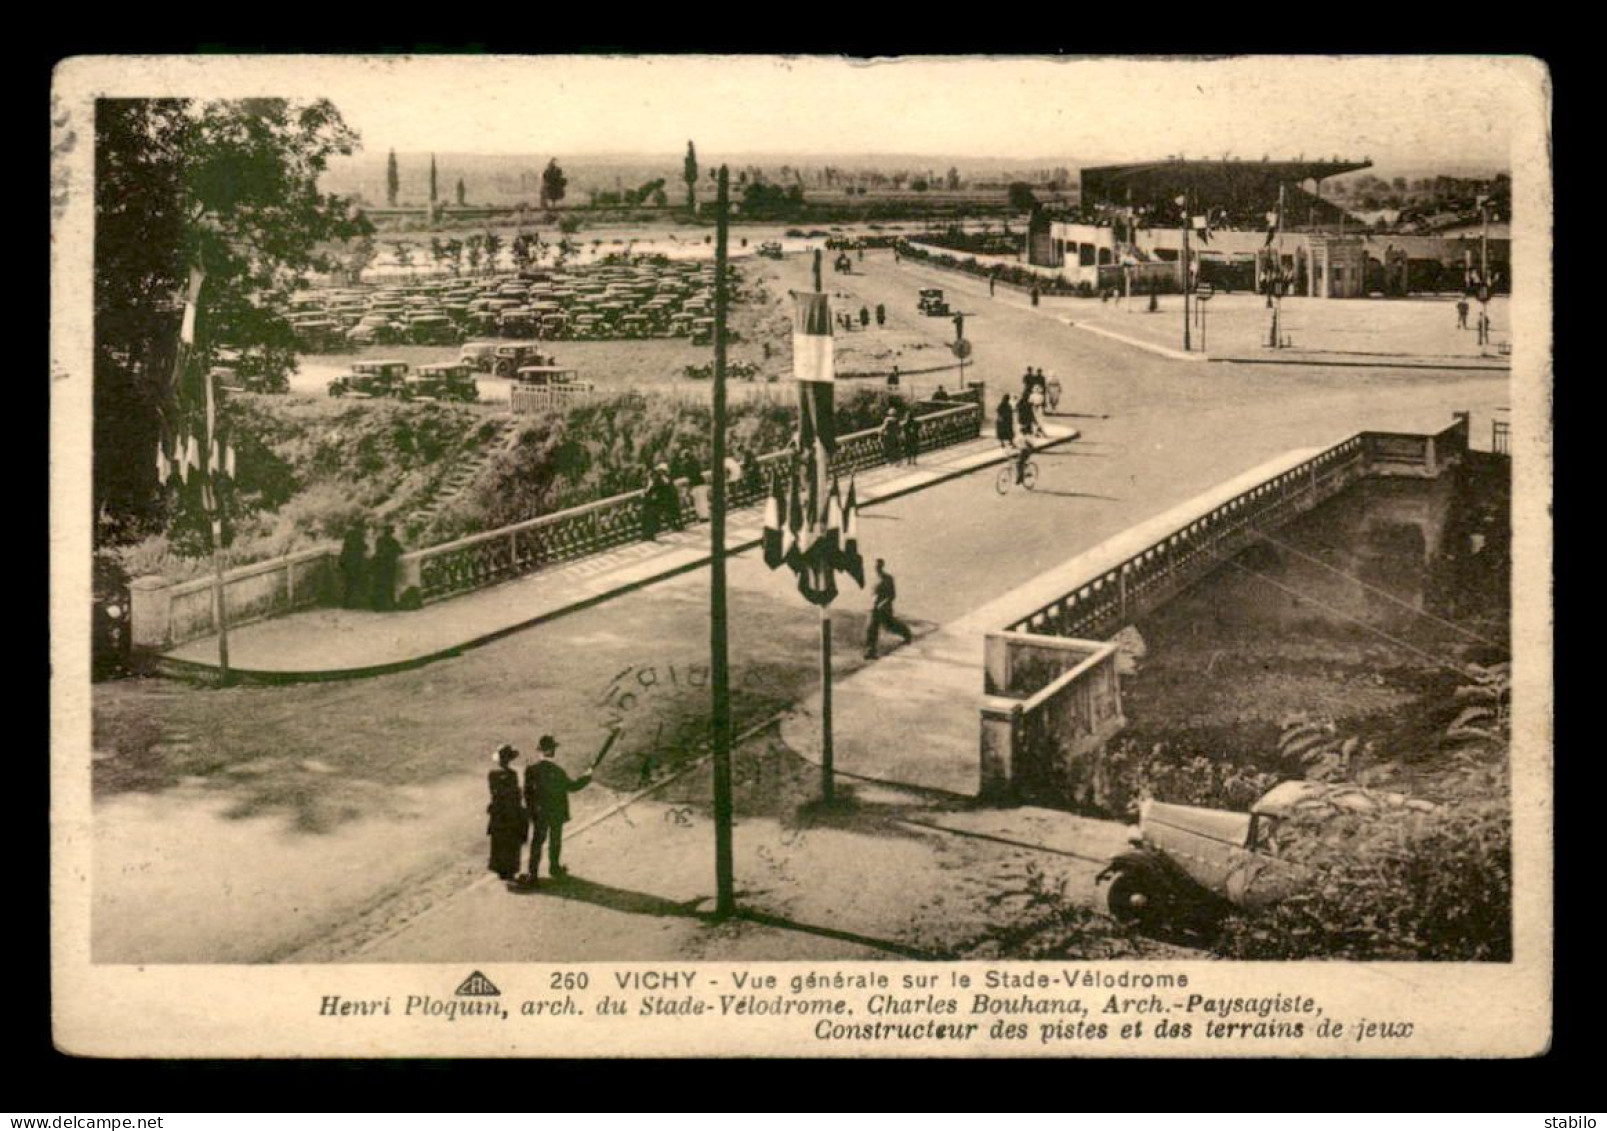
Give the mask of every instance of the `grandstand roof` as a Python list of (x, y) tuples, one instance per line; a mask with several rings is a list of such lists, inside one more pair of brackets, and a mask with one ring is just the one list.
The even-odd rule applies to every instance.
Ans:
[(1171, 159), (1143, 163), (1089, 167), (1081, 170), (1082, 200), (1086, 203), (1105, 201), (1115, 203), (1125, 201), (1129, 191), (1135, 199), (1202, 186), (1231, 184), (1242, 191), (1253, 186), (1272, 185), (1274, 193), (1278, 183), (1297, 183), (1310, 179), (1322, 179), (1371, 167), (1371, 160), (1349, 161), (1294, 161), (1204, 160)]

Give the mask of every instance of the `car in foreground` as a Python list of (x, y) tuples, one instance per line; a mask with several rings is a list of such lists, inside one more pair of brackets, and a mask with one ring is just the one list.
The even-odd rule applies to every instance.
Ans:
[(389, 397), (405, 398), (407, 394), (407, 379), (410, 369), (408, 362), (388, 359), (354, 362), (350, 372), (332, 380), (327, 388), (331, 397), (349, 396), (358, 398)]
[(1108, 883), (1105, 905), (1114, 919), (1142, 926), (1219, 913), (1231, 908), (1254, 910), (1271, 905), (1317, 881), (1315, 870), (1284, 858), (1291, 837), (1313, 835), (1325, 818), (1404, 807), (1428, 812), (1432, 803), (1352, 785), (1296, 780), (1279, 783), (1243, 812), (1167, 803), (1146, 799), (1140, 804), (1138, 827), (1131, 850), (1114, 857), (1097, 878)]

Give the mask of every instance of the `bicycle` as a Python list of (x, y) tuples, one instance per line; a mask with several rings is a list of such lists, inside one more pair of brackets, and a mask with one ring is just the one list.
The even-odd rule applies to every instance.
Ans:
[[(996, 491), (1001, 495), (1007, 494), (1016, 481), (1018, 460), (1013, 460), (1000, 467), (995, 482)], [(1029, 491), (1034, 490), (1038, 476), (1038, 465), (1028, 456), (1020, 469), (1021, 483)]]

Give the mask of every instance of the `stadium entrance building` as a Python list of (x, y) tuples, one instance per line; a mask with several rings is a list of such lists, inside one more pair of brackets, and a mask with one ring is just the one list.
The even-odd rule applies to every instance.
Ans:
[[(1183, 215), (1189, 215), (1187, 270), (1195, 283), (1205, 282), (1220, 290), (1264, 292), (1279, 287), (1286, 294), (1334, 299), (1462, 288), (1468, 266), (1477, 261), (1479, 238), (1460, 233), (1454, 238), (1369, 234), (1357, 220), (1321, 196), (1321, 182), (1328, 177), (1369, 168), (1370, 161), (1297, 162), (1173, 161), (1083, 169), (1080, 204), (1075, 213), (1036, 212), (1029, 228), (1028, 259), (1034, 266), (1056, 268), (1068, 281), (1091, 289), (1176, 292), (1185, 282)], [(1508, 243), (1491, 241), (1491, 266), (1506, 263)], [(1275, 223), (1281, 187), (1284, 205), (1281, 229)]]

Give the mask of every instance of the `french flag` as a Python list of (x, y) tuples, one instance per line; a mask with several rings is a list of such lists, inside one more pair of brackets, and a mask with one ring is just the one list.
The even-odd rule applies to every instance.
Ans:
[(805, 449), (816, 443), (828, 455), (835, 451), (834, 420), (834, 379), (833, 336), (828, 295), (818, 292), (794, 292), (795, 308), (793, 343), (793, 373), (799, 384), (800, 406), (800, 446)]

